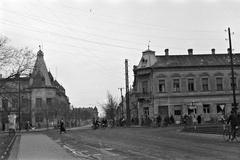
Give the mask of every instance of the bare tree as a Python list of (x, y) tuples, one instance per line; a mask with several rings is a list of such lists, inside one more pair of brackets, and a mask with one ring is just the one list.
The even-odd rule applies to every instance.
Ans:
[(22, 48), (19, 49), (11, 46), (8, 46), (7, 44), (10, 40), (6, 37), (1, 36), (0, 39), (0, 68), (7, 73), (6, 76), (8, 78), (14, 77), (17, 75), (21, 76), (22, 75), (28, 75), (31, 71), (33, 68), (33, 67), (35, 60), (36, 57), (32, 50), (31, 51), (28, 47)]
[(116, 99), (117, 98), (115, 98), (111, 95), (109, 91), (107, 93), (107, 102), (105, 104), (101, 104), (101, 106), (104, 112), (107, 119), (111, 119), (115, 118), (116, 113), (118, 105), (118, 103)]
[[(31, 71), (34, 65), (35, 59), (36, 57), (30, 49), (26, 47), (25, 48), (21, 48), (19, 49), (8, 45), (9, 40), (10, 41), (7, 37), (1, 36), (0, 37), (0, 70), (4, 72), (5, 74), (5, 78), (0, 77), (0, 96), (7, 100), (11, 103), (10, 99), (12, 99), (12, 96), (16, 96), (16, 95), (10, 93), (13, 92), (18, 92), (19, 90), (18, 88), (20, 84), (21, 86), (20, 90), (21, 89), (23, 89), (23, 84), (19, 83), (20, 79), (20, 77), (28, 75)], [(7, 107), (4, 107), (5, 110), (8, 110)]]

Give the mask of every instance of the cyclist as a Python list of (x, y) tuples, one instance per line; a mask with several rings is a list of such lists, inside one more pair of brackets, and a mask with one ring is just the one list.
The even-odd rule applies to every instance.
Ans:
[(238, 120), (237, 115), (233, 112), (235, 111), (231, 111), (231, 114), (228, 119), (227, 123), (228, 125), (230, 121), (231, 123), (231, 127), (232, 137), (231, 141), (232, 140), (235, 138), (236, 132), (236, 126), (238, 126)]
[(158, 115), (157, 118), (157, 124), (159, 128), (161, 125), (161, 123), (162, 119), (160, 115)]

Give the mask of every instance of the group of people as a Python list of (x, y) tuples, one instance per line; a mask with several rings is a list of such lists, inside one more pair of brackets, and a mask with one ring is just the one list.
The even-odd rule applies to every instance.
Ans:
[[(99, 128), (100, 125), (107, 125), (108, 123), (107, 119), (103, 118), (102, 121), (99, 121), (99, 119), (94, 117), (93, 118), (93, 122), (92, 120), (93, 126), (96, 126), (94, 127)], [(114, 123), (114, 122), (113, 121), (113, 123)]]

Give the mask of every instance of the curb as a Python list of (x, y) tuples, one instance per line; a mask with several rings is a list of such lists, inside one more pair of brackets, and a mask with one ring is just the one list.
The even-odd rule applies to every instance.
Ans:
[(10, 151), (13, 145), (17, 135), (15, 134), (13, 138), (7, 148), (5, 152), (3, 153), (5, 154), (1, 156), (1, 160), (4, 160), (6, 158), (8, 158), (6, 157), (10, 155)]

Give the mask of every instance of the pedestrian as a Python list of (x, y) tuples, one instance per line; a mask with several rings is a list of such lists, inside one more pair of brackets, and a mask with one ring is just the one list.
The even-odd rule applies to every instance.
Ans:
[(193, 122), (194, 128), (196, 131), (197, 118), (196, 114), (194, 112), (193, 117)]
[(140, 118), (141, 124), (142, 126), (144, 123), (144, 119), (142, 114)]
[(170, 118), (170, 124), (174, 124), (174, 120), (175, 122), (173, 115), (171, 115)]
[(134, 120), (134, 114), (132, 114), (131, 121), (131, 125), (135, 126), (133, 125), (135, 125)]
[(65, 132), (66, 134), (66, 130), (64, 124), (63, 118), (62, 117), (60, 124), (60, 135), (61, 133), (61, 132)]
[(238, 124), (240, 127), (240, 113), (239, 111), (237, 115), (238, 120)]
[(199, 125), (200, 123), (201, 125), (201, 115), (198, 115), (197, 120)]
[(159, 128), (161, 125), (161, 123), (162, 119), (160, 115), (158, 115), (157, 118), (157, 124)]
[(236, 133), (236, 128), (238, 125), (238, 118), (236, 114), (235, 115), (234, 111), (231, 111), (231, 114), (228, 119), (227, 123), (228, 125), (230, 121), (231, 127), (232, 139), (231, 139), (232, 141), (235, 137)]
[(5, 123), (2, 123), (2, 132), (5, 132)]

